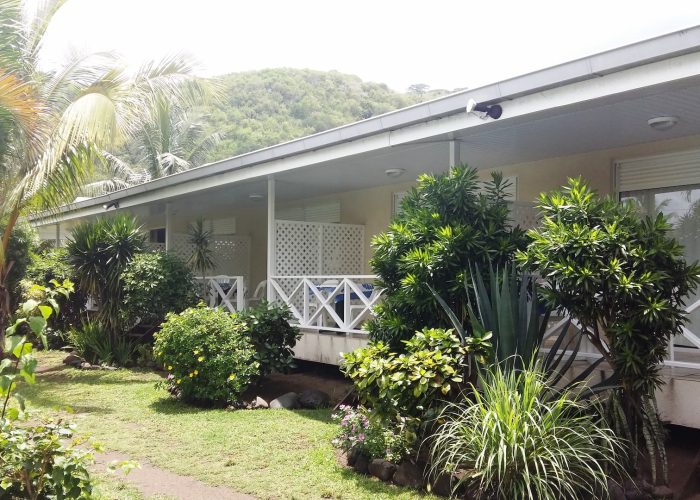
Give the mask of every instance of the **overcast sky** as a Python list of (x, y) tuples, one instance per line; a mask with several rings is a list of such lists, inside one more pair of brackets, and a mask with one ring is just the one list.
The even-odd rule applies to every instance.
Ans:
[(425, 83), (434, 88), (474, 87), (647, 38), (700, 24), (700, 1), (629, 1), (625, 0), (551, 1), (398, 1), (380, 0), (326, 1), (305, 0), (269, 1), (211, 0), (69, 0), (56, 17), (46, 40), (44, 60), (47, 67), (62, 59), (71, 48), (83, 51), (116, 50), (134, 63), (184, 50), (200, 61), (202, 76), (274, 67), (292, 67), (342, 71), (404, 91), (412, 83)]

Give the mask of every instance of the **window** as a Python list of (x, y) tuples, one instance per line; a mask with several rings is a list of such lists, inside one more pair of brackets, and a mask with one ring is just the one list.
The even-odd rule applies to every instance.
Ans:
[(149, 243), (166, 243), (166, 232), (165, 228), (158, 228), (149, 230)]

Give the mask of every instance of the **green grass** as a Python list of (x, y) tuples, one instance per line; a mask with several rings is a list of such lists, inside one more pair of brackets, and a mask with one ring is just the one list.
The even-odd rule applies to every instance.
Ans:
[[(422, 497), (419, 493), (389, 485), (357, 474), (339, 464), (330, 441), (336, 430), (328, 410), (248, 410), (230, 411), (193, 408), (171, 399), (165, 390), (154, 388), (160, 377), (152, 372), (132, 370), (104, 371), (81, 371), (61, 366), (61, 353), (39, 353), (40, 367), (48, 370), (41, 374), (36, 385), (22, 387), (21, 392), (27, 399), (33, 415), (62, 416), (75, 423), (79, 433), (101, 443), (106, 449), (124, 453), (134, 460), (144, 460), (162, 469), (196, 478), (208, 484), (228, 487), (235, 491), (266, 498), (345, 498), (349, 499), (376, 498), (405, 499)], [(98, 495), (105, 498), (140, 498), (137, 491), (115, 478), (103, 473), (98, 484)], [(60, 408), (71, 407), (74, 414)]]

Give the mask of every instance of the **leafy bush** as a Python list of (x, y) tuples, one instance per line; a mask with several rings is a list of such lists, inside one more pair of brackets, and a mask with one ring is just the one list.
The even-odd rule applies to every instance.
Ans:
[(339, 422), (340, 428), (338, 435), (333, 439), (332, 444), (346, 453), (357, 453), (365, 455), (371, 458), (379, 458), (398, 463), (410, 453), (410, 449), (405, 441), (403, 434), (389, 428), (370, 417), (371, 412), (363, 407), (355, 408), (351, 406), (341, 405), (338, 412), (331, 417)]
[[(42, 300), (41, 294), (37, 295), (36, 290), (32, 285), (36, 283), (46, 284), (54, 280), (61, 282), (69, 280), (76, 284), (77, 280), (72, 267), (68, 264), (67, 255), (65, 248), (48, 248), (36, 253), (32, 253), (30, 262), (26, 270), (25, 276), (21, 283), (23, 294), (23, 300), (33, 299)], [(47, 334), (49, 348), (61, 348), (65, 343), (64, 335), (73, 327), (80, 325), (86, 302), (86, 297), (78, 287), (69, 297), (58, 296), (57, 301), (62, 313), (49, 318)]]
[(482, 192), (475, 168), (455, 167), (447, 174), (436, 176), (426, 174), (419, 177), (417, 186), (402, 200), (402, 211), (390, 225), (387, 231), (374, 237), (372, 241), (374, 252), (371, 264), (385, 290), (382, 303), (375, 307), (376, 317), (369, 325), (372, 340), (381, 340), (396, 349), (403, 348), (400, 341), (411, 337), (414, 332), (426, 327), (450, 327), (449, 320), (431, 292), (429, 285), (442, 297), (449, 298), (449, 306), (462, 316), (466, 315), (469, 294), (463, 286), (465, 277), (469, 278), (469, 266), (479, 270), (491, 262), (497, 265), (510, 261), (516, 249), (524, 246), (523, 231), (510, 227), (506, 188), (502, 175), (495, 173)]
[(46, 423), (26, 428), (13, 425), (0, 426), (0, 478), (0, 498), (26, 498), (30, 499), (51, 498), (63, 499), (70, 498), (91, 498), (92, 484), (87, 466), (93, 459), (91, 452), (76, 447), (79, 442), (67, 444), (66, 440), (73, 436), (73, 428), (63, 423)]
[(236, 402), (242, 393), (259, 374), (260, 364), (255, 358), (255, 351), (247, 333), (246, 326), (240, 319), (221, 310), (201, 306), (187, 309), (179, 314), (169, 314), (160, 331), (155, 334), (154, 352), (156, 359), (168, 369), (170, 389), (180, 395), (184, 400), (195, 403), (220, 404)]
[(136, 254), (126, 266), (121, 275), (121, 279), (123, 290), (123, 311), (125, 324), (134, 324), (138, 321), (141, 325), (156, 326), (163, 322), (167, 313), (171, 312), (178, 313), (197, 303), (197, 288), (192, 272), (185, 263), (173, 255), (164, 252)]
[[(680, 334), (688, 319), (684, 312), (684, 300), (698, 287), (700, 270), (696, 263), (688, 264), (684, 259), (681, 245), (669, 235), (671, 226), (661, 213), (656, 219), (640, 216), (631, 204), (622, 204), (611, 198), (601, 198), (581, 179), (570, 179), (564, 190), (541, 194), (538, 205), (543, 215), (541, 227), (528, 233), (532, 241), (526, 251), (519, 253), (518, 258), (523, 264), (540, 273), (547, 280), (546, 295), (551, 306), (565, 309), (580, 322), (583, 333), (610, 364), (619, 378), (623, 391), (622, 405), (626, 416), (627, 432), (634, 440), (643, 435), (650, 455), (658, 448), (663, 459), (663, 437), (655, 430), (661, 428), (654, 407), (655, 390), (662, 382), (658, 372), (672, 335)], [(655, 460), (651, 459), (652, 472), (655, 477)]]
[(135, 352), (134, 346), (128, 339), (121, 337), (113, 338), (102, 324), (98, 321), (85, 322), (79, 327), (71, 329), (68, 333), (67, 337), (70, 344), (81, 357), (93, 364), (102, 364), (124, 366), (129, 366), (134, 358)]
[(489, 351), (488, 336), (481, 338), (472, 337), (466, 345), (451, 330), (425, 329), (409, 340), (405, 340), (406, 353), (400, 355), (382, 342), (370, 342), (368, 346), (344, 355), (341, 369), (353, 382), (362, 402), (372, 408), (374, 415), (388, 425), (405, 424), (408, 440), (415, 441), (417, 428), (434, 414), (444, 404), (444, 400), (457, 395), (468, 372), (469, 357), (474, 355), (480, 358)]
[[(5, 258), (9, 269), (5, 281), (6, 285), (10, 292), (10, 310), (14, 310), (22, 300), (22, 291), (21, 282), (31, 261), (31, 254), (38, 242), (35, 230), (25, 223), (15, 225), (10, 237)], [(47, 281), (38, 281), (41, 283), (49, 283), (48, 279)], [(2, 235), (3, 230), (0, 230), (0, 235)]]
[(79, 223), (73, 230), (67, 244), (68, 261), (74, 269), (81, 291), (96, 301), (99, 308), (98, 317), (114, 340), (122, 332), (122, 317), (121, 308), (123, 294), (121, 278), (122, 272), (135, 255), (144, 249), (145, 239), (135, 219), (127, 214), (120, 214), (115, 216), (98, 218), (94, 221)]
[(498, 365), (484, 373), (479, 382), (479, 390), (474, 388), (474, 399), (448, 404), (441, 413), (435, 435), (430, 438), (431, 472), (433, 476), (457, 473), (456, 490), (464, 486), (471, 497), (495, 499), (537, 498), (543, 500), (557, 500), (563, 498), (607, 498), (609, 474), (619, 471), (623, 447), (613, 431), (597, 416), (591, 402), (578, 399), (577, 391), (556, 393), (545, 381), (544, 375), (537, 368), (523, 371), (505, 370)]
[(272, 305), (262, 301), (258, 306), (243, 310), (238, 315), (239, 319), (245, 323), (249, 329), (250, 339), (256, 351), (256, 358), (260, 365), (260, 376), (265, 376), (273, 372), (279, 372), (283, 373), (294, 367), (294, 357), (293, 348), (301, 335), (298, 328), (291, 326), (289, 322), (292, 318), (292, 314), (286, 306)]

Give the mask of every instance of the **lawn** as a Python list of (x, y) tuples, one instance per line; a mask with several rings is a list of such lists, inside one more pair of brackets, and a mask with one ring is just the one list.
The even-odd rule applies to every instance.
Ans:
[[(327, 410), (244, 410), (232, 411), (192, 408), (169, 398), (166, 390), (154, 387), (161, 378), (154, 372), (122, 369), (115, 371), (81, 371), (61, 365), (62, 353), (42, 353), (38, 355), (40, 373), (37, 385), (21, 387), (35, 418), (42, 415), (67, 418), (78, 426), (78, 432), (100, 442), (107, 450), (119, 452), (134, 460), (142, 461), (177, 474), (191, 476), (207, 484), (227, 487), (234, 491), (264, 498), (378, 498), (405, 499), (422, 497), (418, 493), (382, 483), (372, 478), (361, 476), (338, 464), (335, 450), (329, 443), (336, 429)], [(107, 498), (140, 498), (138, 492), (120, 480), (100, 473), (101, 496)]]

